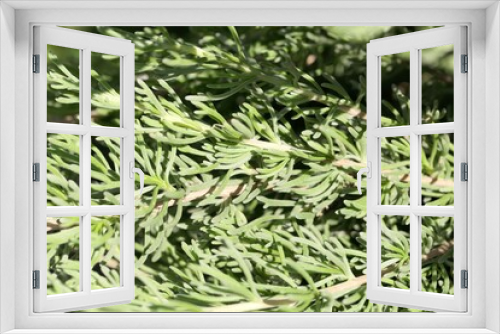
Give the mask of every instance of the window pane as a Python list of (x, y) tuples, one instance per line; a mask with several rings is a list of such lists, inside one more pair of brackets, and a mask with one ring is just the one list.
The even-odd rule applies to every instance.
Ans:
[(93, 125), (112, 126), (120, 127), (120, 57), (93, 52), (91, 54), (91, 88), (92, 100), (91, 98), (92, 111), (91, 116)]
[(382, 271), (381, 276), (381, 286), (403, 289), (409, 289), (410, 285), (410, 224), (409, 217), (405, 216), (381, 216), (381, 267)]
[(388, 55), (380, 57), (381, 65), (381, 126), (401, 126), (410, 124), (410, 52)]
[(91, 276), (91, 289), (95, 290), (116, 287), (120, 287), (120, 220), (121, 216), (96, 216), (91, 218), (91, 245), (92, 249), (91, 262), (92, 269)]
[(79, 90), (80, 92), (79, 73), (80, 50), (57, 46), (47, 45), (47, 121), (61, 123), (80, 124), (80, 119)]
[(422, 78), (422, 124), (431, 123), (454, 122), (453, 108), (454, 96), (453, 97), (454, 85), (454, 59), (453, 44), (421, 50)]
[(47, 294), (50, 295), (67, 293), (80, 291), (80, 217), (69, 217), (59, 218), (47, 217)]
[(422, 169), (422, 205), (445, 206), (454, 206), (454, 148), (453, 146), (454, 138), (453, 134), (439, 134), (437, 135), (425, 135), (421, 136), (422, 146), (421, 171)]
[(56, 134), (47, 134), (47, 206), (78, 206), (80, 197), (79, 179), (80, 177), (80, 139), (79, 135)]
[(446, 294), (454, 294), (454, 254), (453, 250), (454, 236), (454, 221), (452, 217), (422, 217), (421, 233), (422, 237), (422, 282), (421, 289), (422, 291)]
[(409, 137), (388, 137), (380, 139), (381, 147), (381, 204), (386, 205), (410, 205), (410, 146)]
[(92, 205), (120, 205), (120, 148), (121, 138), (99, 137), (92, 137), (91, 144), (91, 181)]

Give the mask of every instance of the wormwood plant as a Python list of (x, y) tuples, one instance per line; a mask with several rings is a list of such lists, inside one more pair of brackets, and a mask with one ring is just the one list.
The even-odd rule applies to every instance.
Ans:
[[(366, 298), (366, 196), (356, 194), (355, 173), (366, 164), (365, 50), (368, 40), (415, 30), (410, 27), (143, 27), (96, 27), (90, 31), (131, 40), (136, 46), (136, 165), (146, 173), (144, 194), (136, 196), (136, 299), (129, 304), (87, 311), (155, 312), (364, 312), (417, 311), (370, 303)], [(453, 221), (449, 218), (427, 218), (422, 222), (423, 284), (425, 291), (453, 294)], [(48, 219), (49, 294), (74, 291), (78, 286), (78, 219)], [(77, 136), (51, 134), (48, 138), (48, 205), (70, 205), (78, 203), (79, 146)], [(453, 204), (453, 137), (427, 135), (423, 140), (423, 202), (433, 206)], [(382, 285), (409, 289), (409, 222), (403, 217), (382, 217)], [(95, 217), (93, 221), (92, 285), (95, 290), (119, 285), (119, 217)], [(78, 119), (71, 110), (79, 101), (77, 61), (63, 52), (51, 52), (49, 71), (49, 114), (71, 123)], [(118, 64), (113, 56), (99, 55), (93, 58), (92, 115), (94, 124), (116, 126), (119, 117)], [(409, 184), (409, 138), (389, 138), (382, 142), (382, 204), (407, 204)], [(92, 152), (92, 199), (95, 204), (119, 204), (119, 140), (94, 138)], [(402, 125), (409, 119), (408, 83), (404, 76), (408, 68), (408, 58), (396, 55), (383, 60), (383, 126)], [(452, 78), (448, 51), (438, 51), (431, 62), (422, 65), (434, 75), (426, 80), (427, 94), (423, 104), (424, 119), (429, 122), (452, 121), (452, 96), (446, 88)]]

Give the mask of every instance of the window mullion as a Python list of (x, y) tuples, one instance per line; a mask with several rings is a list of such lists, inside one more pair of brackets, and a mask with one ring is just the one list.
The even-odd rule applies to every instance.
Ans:
[(420, 177), (419, 173), (420, 155), (420, 136), (413, 131), (419, 125), (421, 86), (420, 74), (420, 57), (418, 48), (410, 50), (410, 125), (412, 129), (410, 136), (410, 229), (410, 290), (412, 294), (418, 292), (420, 285), (421, 269), (420, 234), (420, 217), (416, 215), (415, 211), (419, 205), (420, 189)]
[(99, 137), (118, 137), (122, 138), (125, 137), (130, 134), (128, 130), (121, 127), (109, 127), (99, 126), (95, 126), (93, 127), (89, 127), (92, 136)]
[[(90, 294), (91, 288), (91, 216), (90, 210), (91, 204), (91, 133), (89, 131), (82, 136), (80, 156), (81, 166), (81, 192), (82, 205), (87, 209), (87, 213), (82, 217), (81, 240), (81, 256), (80, 269), (83, 291)], [(90, 130), (91, 120), (91, 52), (88, 48), (84, 48), (82, 53), (81, 62), (81, 84), (80, 88), (81, 96), (81, 123)]]
[(81, 233), (81, 243), (80, 252), (81, 256), (80, 267), (80, 274), (82, 289), (83, 292), (89, 294), (91, 291), (91, 233), (91, 217), (90, 212), (81, 218), (82, 224), (80, 229)]
[(420, 135), (445, 134), (454, 133), (455, 126), (453, 122), (448, 122), (444, 123), (420, 124), (413, 126), (405, 126), (383, 127), (378, 128), (373, 131), (374, 135), (379, 138), (390, 137), (409, 136), (411, 132)]
[(91, 122), (91, 97), (90, 50), (85, 48), (83, 51), (81, 65), (81, 84), (80, 88), (81, 100), (81, 121), (88, 131), (82, 135), (81, 156), (81, 162), (82, 174), (81, 172), (82, 206), (90, 208), (91, 203), (91, 192), (90, 185), (91, 179), (90, 175), (91, 167), (91, 134), (90, 130)]
[(86, 126), (75, 124), (57, 123), (47, 122), (46, 127), (47, 133), (59, 134), (82, 135), (86, 134), (89, 130), (90, 129)]
[(49, 206), (46, 210), (46, 216), (49, 217), (66, 217), (79, 216), (81, 217), (85, 215), (89, 212), (89, 208), (88, 208), (81, 206)]
[(419, 206), (413, 209), (409, 206), (401, 205), (375, 205), (373, 208), (373, 213), (380, 215), (394, 215), (409, 216), (410, 214), (414, 214), (420, 217), (426, 216), (433, 217), (453, 217), (455, 211), (453, 206)]
[(118, 215), (122, 215), (126, 214), (130, 212), (130, 208), (127, 207), (123, 205), (96, 205), (90, 207), (90, 213), (94, 216), (107, 216)]

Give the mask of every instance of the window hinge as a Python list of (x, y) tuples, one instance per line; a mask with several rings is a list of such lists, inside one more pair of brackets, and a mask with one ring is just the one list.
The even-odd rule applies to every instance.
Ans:
[(38, 270), (34, 270), (32, 275), (32, 285), (33, 289), (40, 289), (40, 271)]
[(461, 56), (461, 73), (468, 73), (468, 56), (464, 54), (462, 55)]
[(463, 289), (467, 289), (468, 287), (468, 271), (466, 270), (461, 270), (461, 288)]
[(468, 164), (466, 163), (461, 163), (461, 181), (468, 181)]
[(33, 73), (39, 73), (40, 71), (40, 55), (36, 54), (34, 54), (33, 57)]
[(33, 164), (32, 175), (32, 180), (36, 182), (39, 182), (40, 180), (40, 165), (39, 163), (35, 163)]

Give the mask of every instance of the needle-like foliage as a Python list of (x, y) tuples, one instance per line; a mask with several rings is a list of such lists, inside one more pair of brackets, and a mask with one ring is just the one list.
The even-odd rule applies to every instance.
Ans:
[[(415, 30), (407, 27), (144, 27), (96, 27), (92, 32), (129, 39), (136, 45), (136, 165), (146, 173), (144, 194), (136, 196), (136, 298), (131, 303), (89, 311), (138, 312), (376, 312), (415, 311), (370, 303), (366, 297), (366, 197), (356, 193), (355, 174), (366, 162), (365, 50), (368, 40)], [(433, 217), (423, 220), (423, 286), (426, 291), (453, 294), (453, 220)], [(78, 218), (48, 219), (49, 293), (71, 292), (78, 288)], [(49, 135), (48, 140), (48, 205), (78, 205), (79, 143), (77, 135)], [(430, 205), (453, 205), (453, 137), (434, 135), (422, 139), (422, 201)], [(92, 223), (92, 288), (116, 287), (119, 282), (119, 217), (95, 217)], [(383, 218), (382, 248), (383, 286), (409, 288), (409, 225), (406, 219), (387, 217)], [(48, 74), (50, 113), (56, 121), (79, 122), (73, 108), (79, 102), (77, 60), (52, 53)], [(95, 138), (92, 149), (92, 204), (119, 204), (120, 156), (119, 140)], [(113, 56), (99, 55), (93, 59), (92, 120), (96, 125), (116, 126), (119, 115), (118, 64)], [(389, 138), (382, 142), (382, 204), (407, 204), (409, 184), (409, 142), (407, 138)], [(409, 118), (408, 84), (402, 72), (409, 70), (409, 59), (395, 55), (383, 60), (383, 126), (404, 125)], [(429, 122), (452, 121), (452, 94), (438, 95), (439, 85), (453, 79), (447, 61), (449, 53), (437, 53), (437, 60), (422, 66), (434, 75), (426, 81), (429, 94), (423, 105), (423, 117)]]

